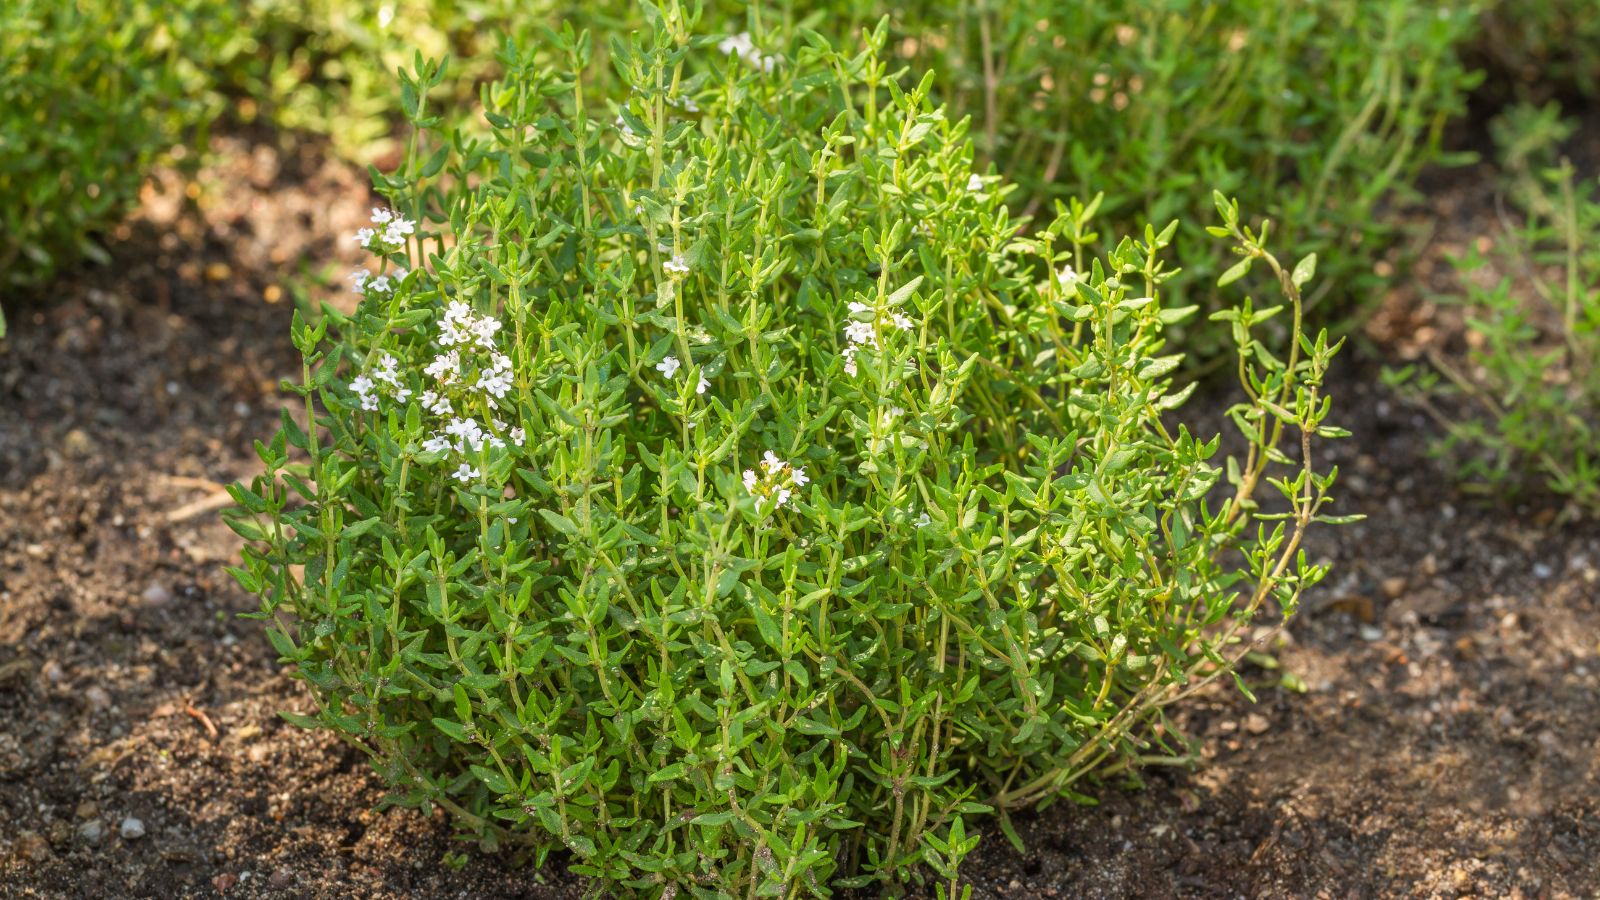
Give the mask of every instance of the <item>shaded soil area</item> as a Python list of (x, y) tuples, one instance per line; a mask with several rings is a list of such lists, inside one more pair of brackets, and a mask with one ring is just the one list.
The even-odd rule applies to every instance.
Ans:
[[(251, 441), (270, 433), (282, 403), (275, 386), (299, 367), (286, 336), (299, 282), (315, 296), (337, 296), (368, 206), (364, 176), (306, 151), (291, 154), (232, 138), (190, 204), (179, 180), (159, 181), (115, 245), (116, 267), (83, 273), (34, 308), (9, 309), (13, 335), (0, 344), (0, 897), (577, 897), (583, 886), (557, 869), (534, 872), (511, 857), (463, 854), (442, 817), (378, 808), (384, 789), (354, 750), (281, 722), (275, 711), (307, 707), (254, 623), (235, 617), (254, 606), (224, 572), (239, 544), (216, 519), (221, 485), (256, 471)], [(1028, 850), (1016, 853), (992, 822), (967, 869), (978, 897), (1595, 896), (1600, 876), (1600, 526), (1562, 524), (1555, 502), (1489, 503), (1462, 495), (1426, 448), (1436, 428), (1378, 387), (1376, 364), (1350, 358), (1332, 391), (1355, 438), (1326, 448), (1343, 472), (1341, 512), (1366, 512), (1367, 522), (1317, 533), (1309, 552), (1336, 565), (1272, 652), (1281, 669), (1251, 668), (1256, 704), (1229, 687), (1208, 691), (1181, 714), (1207, 763), (1196, 770), (1147, 771), (1140, 785), (1102, 785), (1097, 807), (1056, 807), (1014, 819)], [(1471, 172), (1448, 183), (1436, 199), (1439, 251), (1476, 238), (1483, 181)], [(1376, 342), (1399, 348), (1437, 328), (1425, 298), (1398, 296), (1373, 325)], [(1451, 278), (1434, 251), (1418, 274), (1425, 285)], [(1284, 671), (1299, 677), (1304, 694), (1279, 687)]]

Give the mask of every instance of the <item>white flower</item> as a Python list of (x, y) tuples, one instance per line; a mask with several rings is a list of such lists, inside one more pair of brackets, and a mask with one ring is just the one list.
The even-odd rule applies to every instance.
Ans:
[(489, 435), (476, 420), (469, 418), (451, 420), (445, 429), (445, 433), (455, 438), (457, 450), (465, 452), (469, 449), (475, 452), (481, 451)]
[(664, 263), (663, 267), (667, 272), (680, 275), (689, 273), (689, 267), (681, 254), (674, 254), (671, 259)]
[(471, 330), (479, 347), (486, 350), (494, 350), (494, 336), (502, 326), (498, 320), (489, 316), (480, 316), (472, 323)]
[(509, 433), (509, 437), (512, 443), (517, 446), (521, 446), (525, 443), (526, 437), (525, 429), (520, 426), (512, 428)]
[[(492, 358), (490, 367), (479, 372), (477, 388), (496, 399), (502, 399), (512, 388), (511, 360), (503, 354), (496, 353)], [(491, 406), (495, 405), (492, 401)]]
[(879, 346), (876, 330), (872, 322), (865, 322), (852, 319), (846, 326), (844, 334), (847, 340), (852, 344), (869, 346), (875, 349)]
[(374, 225), (381, 226), (381, 231), (373, 228), (361, 228), (356, 235), (356, 241), (365, 248), (377, 251), (392, 251), (402, 249), (406, 242), (406, 237), (415, 231), (415, 224), (392, 210), (373, 208), (371, 221)]
[(480, 471), (467, 463), (463, 462), (453, 474), (456, 479), (464, 483), (474, 480), (482, 476)]
[(982, 190), (984, 186), (983, 177), (975, 173), (970, 175), (966, 187), (967, 192), (977, 192)]
[(386, 383), (397, 390), (401, 389), (397, 369), (398, 362), (395, 357), (386, 353), (381, 357), (374, 377), (378, 380)]
[(764, 453), (760, 466), (762, 471), (759, 475), (755, 469), (746, 469), (743, 474), (743, 483), (746, 491), (756, 499), (758, 508), (768, 500), (772, 501), (774, 509), (790, 504), (795, 492), (811, 481), (802, 467), (794, 466), (778, 457), (773, 451), (769, 450)]
[(437, 380), (442, 384), (451, 384), (456, 378), (460, 364), (460, 351), (452, 350), (447, 353), (439, 354), (424, 370), (425, 374)]
[(915, 527), (921, 528), (929, 526), (931, 524), (931, 520), (927, 512), (923, 511), (915, 522)]
[(718, 43), (718, 50), (726, 55), (738, 55), (742, 57), (754, 50), (753, 43), (749, 32), (742, 32), (735, 35), (730, 35)]
[(405, 274), (405, 270), (401, 269), (394, 274), (392, 282), (390, 276), (385, 275), (373, 276), (371, 272), (364, 268), (358, 268), (349, 276), (353, 284), (352, 291), (356, 293), (375, 293), (386, 294), (391, 292), (393, 288)]
[(841, 353), (845, 360), (844, 369), (847, 375), (854, 376), (858, 373), (858, 366), (855, 358), (858, 348), (856, 345), (850, 345)]
[(362, 410), (374, 411), (378, 409), (376, 396), (374, 392), (376, 385), (372, 378), (363, 375), (354, 379), (350, 384), (350, 389), (360, 398)]
[(896, 327), (903, 331), (908, 331), (913, 328), (913, 324), (911, 320), (900, 312), (893, 312), (891, 315), (891, 320)]
[(762, 54), (756, 48), (748, 32), (742, 32), (725, 38), (718, 45), (718, 50), (727, 55), (735, 55), (751, 66), (769, 74), (780, 61), (776, 56)]
[(430, 390), (424, 392), (419, 398), (424, 408), (436, 416), (446, 417), (453, 416), (454, 412), (451, 402), (448, 398), (434, 391)]
[(680, 361), (674, 356), (669, 355), (654, 367), (658, 371), (667, 379), (672, 379), (681, 365)]
[(441, 434), (434, 434), (424, 441), (423, 446), (424, 452), (445, 452), (451, 450), (453, 445), (449, 438)]
[(699, 378), (696, 390), (697, 395), (704, 395), (709, 387), (709, 382), (703, 372), (699, 375)]
[(1062, 288), (1069, 289), (1073, 288), (1079, 279), (1079, 275), (1071, 265), (1067, 263), (1056, 275), (1058, 283)]

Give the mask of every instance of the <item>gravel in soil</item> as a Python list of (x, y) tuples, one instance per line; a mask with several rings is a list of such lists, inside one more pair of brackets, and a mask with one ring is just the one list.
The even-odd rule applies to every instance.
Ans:
[[(278, 709), (305, 710), (305, 694), (280, 671), (256, 624), (235, 617), (254, 606), (223, 571), (239, 544), (216, 519), (220, 486), (255, 471), (251, 441), (269, 433), (280, 411), (276, 384), (298, 368), (286, 335), (295, 287), (282, 274), (336, 272), (328, 296), (357, 258), (347, 240), (371, 206), (361, 174), (305, 150), (288, 153), (234, 136), (201, 179), (197, 204), (177, 179), (159, 179), (114, 246), (116, 265), (68, 279), (47, 302), (9, 311), (13, 334), (0, 344), (0, 822), (0, 896), (577, 897), (583, 885), (557, 868), (536, 872), (508, 855), (463, 854), (442, 816), (378, 807), (384, 790), (355, 750), (281, 722)], [(1140, 785), (1100, 785), (1095, 807), (1059, 806), (1013, 819), (1028, 850), (1016, 853), (991, 821), (966, 869), (979, 897), (1262, 896), (1595, 896), (1600, 877), (1600, 527), (1559, 525), (1554, 504), (1484, 505), (1462, 497), (1426, 449), (1434, 427), (1384, 393), (1372, 365), (1346, 359), (1333, 393), (1355, 437), (1327, 448), (1343, 472), (1341, 512), (1366, 512), (1367, 522), (1317, 533), (1308, 550), (1336, 567), (1271, 651), (1280, 669), (1250, 668), (1255, 704), (1228, 686), (1204, 692), (1180, 714), (1204, 761), (1197, 769), (1147, 770)], [(1392, 330), (1416, 315), (1415, 305), (1378, 321)], [(1306, 685), (1304, 694), (1280, 686), (1287, 671)]]

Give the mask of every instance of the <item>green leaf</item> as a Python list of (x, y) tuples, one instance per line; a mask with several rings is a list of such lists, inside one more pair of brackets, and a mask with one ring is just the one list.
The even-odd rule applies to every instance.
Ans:
[(563, 535), (570, 537), (577, 537), (580, 533), (576, 524), (566, 516), (548, 509), (540, 509), (539, 513), (550, 526)]
[(1296, 265), (1290, 278), (1296, 288), (1302, 288), (1315, 277), (1317, 265), (1317, 256), (1314, 252), (1301, 259)]
[(1247, 256), (1236, 263), (1223, 273), (1217, 280), (1217, 287), (1224, 287), (1236, 281), (1250, 271), (1253, 263), (1253, 258)]

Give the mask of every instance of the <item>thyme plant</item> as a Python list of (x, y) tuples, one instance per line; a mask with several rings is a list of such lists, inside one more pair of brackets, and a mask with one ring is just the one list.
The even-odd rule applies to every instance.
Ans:
[(1404, 397), (1432, 415), (1447, 432), (1437, 449), (1458, 462), (1460, 478), (1482, 490), (1505, 490), (1537, 484), (1570, 500), (1568, 514), (1600, 512), (1600, 281), (1600, 254), (1590, 237), (1600, 230), (1600, 198), (1594, 178), (1579, 178), (1569, 161), (1547, 162), (1553, 148), (1569, 139), (1572, 129), (1553, 104), (1540, 109), (1516, 106), (1496, 123), (1496, 133), (1520, 220), (1503, 219), (1503, 229), (1488, 254), (1475, 247), (1453, 261), (1461, 276), (1462, 292), (1434, 299), (1464, 308), (1467, 338), (1464, 355), (1432, 351), (1428, 364), (1384, 373)]
[[(1239, 254), (1224, 283), (1264, 270), (1281, 303), (1244, 302), (1217, 315), (1237, 345), (1239, 454), (1223, 457), (1220, 436), (1194, 435), (1177, 417), (1192, 390), (1172, 383), (1183, 354), (1163, 334), (1196, 312), (1163, 303), (1174, 224), (1091, 253), (1098, 202), (1064, 202), (1036, 229), (1010, 214), (1006, 180), (975, 167), (968, 127), (930, 100), (931, 78), (905, 82), (884, 57), (885, 25), (843, 50), (813, 31), (705, 36), (695, 11), (647, 6), (651, 27), (611, 45), (612, 91), (592, 90), (592, 40), (567, 29), (536, 50), (508, 43), (481, 102), (488, 138), (443, 131), (425, 99), (446, 67), (420, 62), (401, 92), (413, 129), (404, 162), (376, 182), (391, 202), (357, 238), (374, 262), (354, 277), (360, 307), (295, 321), (303, 408), (257, 449), (264, 466), (228, 518), (249, 543), (237, 579), (260, 598), (271, 641), (317, 701), (296, 723), (330, 730), (365, 752), (405, 806), (442, 806), (488, 846), (527, 845), (540, 863), (555, 849), (606, 893), (701, 897), (826, 895), (842, 887), (922, 879), (957, 897), (974, 816), (1078, 796), (1085, 777), (1190, 755), (1163, 711), (1234, 665), (1325, 571), (1302, 551), (1305, 532), (1326, 515), (1334, 473), (1316, 464), (1317, 440), (1338, 436), (1321, 383), (1337, 346), (1304, 332), (1302, 290), (1314, 275), (1314, 256), (1287, 269), (1219, 194), (1217, 235)], [(1275, 316), (1288, 322), (1289, 344), (1269, 349), (1260, 335)]]
[[(1214, 187), (1280, 223), (1279, 245), (1299, 256), (1316, 251), (1328, 270), (1306, 299), (1328, 324), (1362, 312), (1362, 303), (1380, 291), (1394, 262), (1405, 263), (1404, 230), (1385, 210), (1414, 198), (1413, 182), (1425, 166), (1446, 159), (1439, 144), (1444, 124), (1465, 112), (1467, 93), (1479, 80), (1458, 55), (1476, 31), (1477, 2), (1465, 0), (1420, 4), (1407, 0), (1052, 0), (1024, 3), (1001, 0), (923, 0), (893, 5), (894, 49), (910, 64), (937, 69), (949, 104), (972, 115), (980, 160), (991, 160), (1023, 188), (1023, 209), (1047, 209), (1049, 199), (1105, 192), (1104, 220), (1117, 230), (1181, 218), (1174, 246), (1186, 270), (1167, 286), (1173, 297), (1214, 309), (1222, 302), (1210, 287), (1229, 263), (1225, 252), (1202, 233)], [(1203, 328), (1185, 338), (1191, 355), (1226, 355), (1226, 343)], [(832, 18), (870, 22), (880, 12), (851, 2)]]
[(211, 0), (180, 0), (158, 4), (142, 0), (113, 4), (68, 0), (9, 0), (0, 7), (0, 197), (0, 285), (9, 295), (45, 284), (59, 269), (84, 257), (104, 262), (108, 257), (98, 242), (99, 234), (117, 224), (128, 207), (135, 203), (147, 168), (179, 138), (193, 135), (210, 110), (189, 97), (200, 76), (185, 53), (200, 31), (198, 23), (226, 17), (224, 5)]

